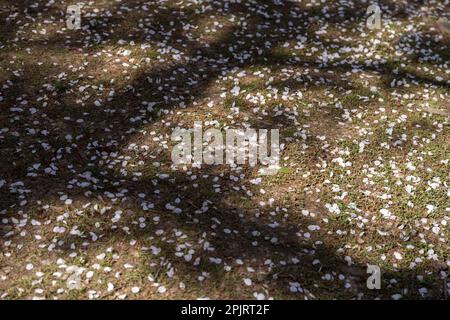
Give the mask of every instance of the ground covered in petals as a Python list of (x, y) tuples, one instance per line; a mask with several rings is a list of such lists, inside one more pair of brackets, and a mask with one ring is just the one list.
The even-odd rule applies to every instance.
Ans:
[[(99, 0), (82, 2), (82, 29), (70, 31), (66, 25), (66, 9), (77, 1), (31, 0), (1, 0), (0, 5), (0, 299), (182, 299), (186, 298), (237, 299), (446, 299), (450, 293), (449, 270), (450, 170), (450, 35), (440, 23), (450, 18), (450, 1), (381, 0), (382, 28), (373, 30), (366, 26), (368, 0)], [(258, 166), (240, 165), (173, 166), (171, 132), (176, 128), (192, 128), (194, 121), (202, 121), (205, 128), (267, 128), (280, 129), (281, 168), (276, 175), (260, 176)], [(367, 289), (367, 265), (380, 266), (381, 290)]]

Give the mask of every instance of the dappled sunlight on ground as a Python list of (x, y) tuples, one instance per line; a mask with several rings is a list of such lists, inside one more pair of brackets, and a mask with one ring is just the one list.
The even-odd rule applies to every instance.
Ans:
[[(66, 8), (75, 1), (1, 1), (0, 10), (0, 295), (1, 299), (28, 298), (126, 299), (211, 298), (250, 299), (380, 299), (447, 298), (449, 291), (449, 162), (450, 42), (435, 20), (449, 17), (450, 6), (438, 1), (380, 1), (383, 19), (381, 30), (369, 30), (366, 25), (368, 1), (322, 1), (275, 1), (145, 0), (92, 1), (83, 5), (81, 30), (66, 29)], [(204, 128), (233, 128), (280, 129), (281, 168), (276, 175), (259, 176), (259, 166), (204, 165), (200, 167), (172, 165), (173, 129), (193, 127), (194, 121), (202, 121)], [(368, 290), (366, 265), (378, 265), (382, 270), (381, 290)]]

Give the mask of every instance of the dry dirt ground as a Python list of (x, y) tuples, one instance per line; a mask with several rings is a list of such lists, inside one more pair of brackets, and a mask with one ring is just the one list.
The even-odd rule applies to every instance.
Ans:
[[(449, 267), (450, 44), (449, 36), (437, 21), (450, 18), (449, 0), (380, 1), (382, 19), (381, 30), (366, 27), (368, 1), (320, 0), (100, 0), (79, 2), (82, 7), (81, 30), (69, 30), (66, 25), (66, 9), (76, 1), (34, 0), (1, 0), (0, 5), (0, 299), (8, 299), (362, 299), (447, 299), (450, 290)], [(204, 128), (255, 128), (280, 129), (281, 168), (276, 175), (260, 176), (257, 167), (224, 165), (174, 166), (170, 156), (174, 142), (170, 139), (174, 128), (192, 128), (194, 121), (203, 121)], [(367, 289), (367, 264), (381, 268), (381, 290)]]

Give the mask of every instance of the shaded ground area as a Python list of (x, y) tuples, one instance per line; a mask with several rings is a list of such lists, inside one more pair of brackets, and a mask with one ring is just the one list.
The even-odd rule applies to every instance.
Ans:
[[(445, 1), (381, 1), (382, 29), (370, 31), (366, 26), (368, 1), (210, 1), (206, 0), (156, 1), (93, 1), (82, 4), (82, 30), (67, 30), (65, 12), (71, 1), (39, 1), (1, 1), (0, 10), (0, 297), (4, 299), (25, 298), (127, 298), (354, 299), (447, 298), (450, 288), (447, 282), (449, 263), (449, 135), (450, 53), (449, 40), (436, 26), (438, 18), (448, 18), (450, 7)], [(169, 155), (174, 144), (170, 136), (176, 127), (192, 128), (194, 121), (203, 121), (205, 128), (280, 128), (282, 168), (273, 176), (259, 176), (257, 166), (173, 166)], [(378, 265), (382, 271), (382, 289), (367, 290), (367, 265)]]

